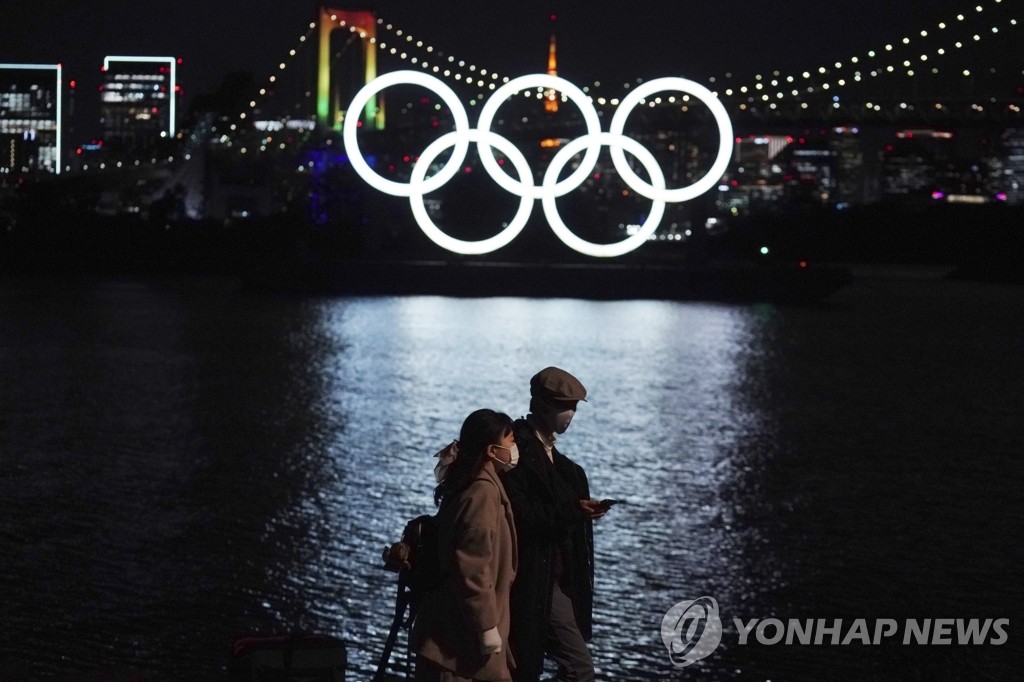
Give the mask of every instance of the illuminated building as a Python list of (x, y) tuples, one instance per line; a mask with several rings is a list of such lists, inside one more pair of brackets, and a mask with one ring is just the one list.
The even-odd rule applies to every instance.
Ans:
[(59, 173), (61, 169), (61, 126), (62, 112), (61, 89), (61, 65), (0, 64), (0, 174), (40, 171)]
[(828, 204), (834, 202), (838, 183), (836, 168), (838, 154), (827, 143), (802, 144), (788, 148), (788, 161), (785, 178), (790, 199), (800, 202)]
[(721, 213), (737, 216), (758, 211), (779, 200), (783, 194), (783, 169), (777, 156), (794, 140), (791, 136), (775, 135), (751, 135), (736, 138), (730, 172), (723, 179), (716, 205)]
[(829, 204), (841, 208), (866, 201), (866, 174), (863, 166), (864, 156), (856, 128), (837, 127), (822, 133), (822, 137), (813, 141), (788, 135), (752, 135), (736, 138), (730, 171), (723, 179), (716, 204), (720, 212), (734, 216), (774, 209), (785, 200), (807, 203)]
[(953, 136), (951, 132), (926, 129), (897, 131), (895, 140), (886, 146), (882, 161), (881, 186), (883, 197), (888, 199), (905, 198), (931, 199), (936, 192), (942, 193), (938, 188), (947, 184), (952, 155)]
[(106, 147), (112, 155), (133, 156), (154, 151), (162, 141), (173, 139), (176, 128), (176, 95), (178, 91), (176, 68), (179, 61), (172, 57), (107, 56), (104, 60), (101, 93), (101, 120)]
[(1008, 204), (1019, 205), (1024, 204), (1024, 128), (1010, 128), (1005, 131), (1002, 137), (1003, 146), (1005, 150), (1005, 154), (1002, 165), (1002, 175), (1000, 184), (1004, 188), (1005, 200)]
[(829, 147), (835, 154), (835, 164), (837, 180), (833, 199), (837, 206), (861, 204), (867, 200), (868, 193), (867, 188), (868, 180), (864, 165), (864, 154), (858, 128), (837, 127), (833, 129), (833, 134), (829, 142)]

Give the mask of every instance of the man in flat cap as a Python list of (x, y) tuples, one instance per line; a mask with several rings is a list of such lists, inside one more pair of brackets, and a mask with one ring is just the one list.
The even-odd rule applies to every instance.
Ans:
[(530, 382), (531, 399), (529, 415), (514, 422), (515, 438), (520, 455), (519, 465), (501, 476), (513, 508), (518, 542), (518, 572), (512, 588), (510, 645), (518, 668), (513, 672), (516, 682), (536, 682), (542, 673), (545, 653), (559, 665), (558, 680), (593, 681), (594, 667), (587, 643), (591, 636), (594, 564), (592, 521), (609, 510), (600, 502), (591, 499), (585, 470), (555, 448), (557, 437), (565, 432), (572, 420), (578, 403), (586, 399), (586, 389), (576, 377), (557, 367), (547, 367), (533, 376)]

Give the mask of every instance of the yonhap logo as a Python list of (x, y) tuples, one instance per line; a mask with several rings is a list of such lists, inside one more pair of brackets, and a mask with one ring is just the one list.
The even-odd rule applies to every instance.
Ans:
[(663, 642), (668, 650), (672, 666), (685, 667), (710, 655), (720, 644), (722, 636), (722, 625), (719, 615), (718, 603), (713, 597), (704, 596), (695, 600), (679, 602), (670, 608), (663, 618), (661, 629)]

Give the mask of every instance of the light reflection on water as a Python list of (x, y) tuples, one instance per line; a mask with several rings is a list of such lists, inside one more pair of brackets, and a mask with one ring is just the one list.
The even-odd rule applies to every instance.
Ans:
[[(463, 417), (478, 406), (490, 406), (519, 417), (528, 407), (528, 379), (547, 363), (569, 368), (587, 384), (591, 395), (562, 441), (564, 450), (588, 468), (594, 495), (628, 500), (600, 524), (598, 536), (598, 662), (614, 675), (620, 650), (647, 650), (635, 659), (654, 669), (662, 667), (658, 625), (666, 609), (694, 591), (716, 589), (721, 600), (735, 599), (736, 565), (729, 548), (729, 513), (722, 507), (720, 486), (733, 475), (728, 447), (755, 419), (735, 396), (737, 358), (749, 353), (747, 327), (752, 317), (747, 309), (654, 302), (596, 303), (565, 300), (534, 301), (515, 299), (460, 301), (438, 298), (350, 301), (340, 316), (330, 316), (331, 331), (346, 340), (347, 353), (334, 369), (335, 402), (343, 405), (350, 426), (331, 449), (346, 472), (346, 486), (331, 497), (354, 509), (378, 507), (382, 514), (360, 530), (366, 556), (392, 539), (401, 520), (421, 512), (430, 503), (432, 454), (456, 435)], [(370, 566), (368, 582), (382, 577)], [(338, 509), (335, 523), (347, 515)]]
[[(1, 621), (9, 634), (0, 645), (4, 669), (47, 676), (121, 665), (158, 680), (222, 679), (229, 641), (244, 632), (302, 630), (339, 635), (349, 644), (350, 679), (369, 679), (391, 621), (395, 580), (379, 568), (379, 550), (399, 534), (404, 520), (431, 509), (433, 453), (453, 438), (466, 413), (485, 405), (519, 417), (528, 407), (528, 377), (550, 363), (572, 370), (591, 391), (560, 447), (587, 468), (595, 496), (625, 499), (598, 524), (595, 658), (604, 679), (682, 679), (695, 671), (671, 669), (659, 633), (661, 618), (675, 602), (711, 594), (726, 617), (960, 617), (952, 609), (969, 603), (978, 617), (1005, 617), (1001, 604), (1020, 604), (1018, 537), (1020, 501), (1020, 437), (1009, 428), (1022, 368), (992, 362), (1019, 352), (1021, 317), (1004, 314), (1005, 304), (1024, 295), (959, 286), (939, 295), (922, 290), (858, 291), (821, 308), (523, 299), (303, 299), (247, 296), (218, 281), (158, 284), (9, 285), (0, 289), (0, 503)], [(728, 636), (700, 672), (707, 679), (891, 679), (988, 665), (992, 650), (940, 654), (883, 650), (869, 662), (837, 650), (742, 649)], [(985, 436), (984, 457), (960, 457), (970, 442), (948, 423)], [(970, 550), (972, 566), (954, 572), (946, 558)], [(939, 315), (951, 301), (965, 312), (955, 325)], [(985, 389), (951, 397), (948, 385)], [(912, 397), (887, 388), (916, 384)], [(1009, 670), (997, 656), (991, 674)]]

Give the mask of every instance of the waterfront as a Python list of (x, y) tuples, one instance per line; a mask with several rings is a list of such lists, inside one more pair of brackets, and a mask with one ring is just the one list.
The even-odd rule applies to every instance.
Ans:
[[(1018, 419), (1024, 392), (1024, 288), (874, 272), (820, 305), (798, 306), (553, 299), (405, 297), (357, 298), (254, 295), (221, 278), (8, 280), (0, 283), (0, 577), (3, 669), (12, 678), (78, 679), (113, 669), (132, 671), (145, 680), (220, 680), (231, 639), (247, 631), (313, 631), (341, 636), (349, 648), (349, 679), (369, 679), (391, 620), (394, 575), (379, 570), (379, 549), (396, 537), (404, 520), (429, 509), (434, 451), (453, 438), (464, 415), (482, 405), (522, 415), (529, 375), (546, 364), (562, 365), (582, 378), (592, 395), (564, 439), (564, 451), (588, 468), (595, 496), (626, 499), (598, 525), (596, 662), (602, 679), (808, 680), (1011, 679), (1021, 667), (1023, 440)], [(733, 632), (711, 658), (682, 672), (671, 667), (659, 633), (661, 618), (674, 603), (707, 594), (718, 599), (724, 618), (1010, 618), (1009, 641), (1003, 646), (739, 647)]]

